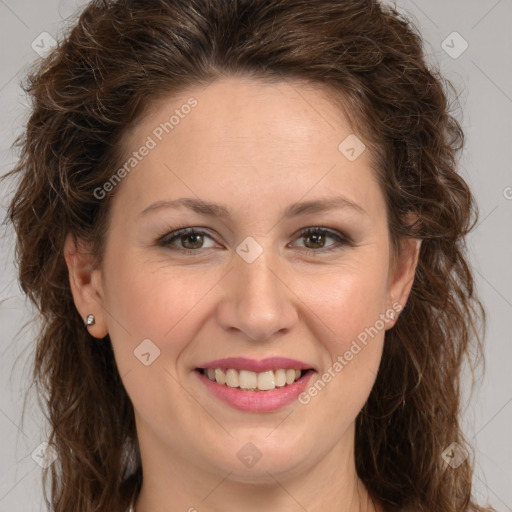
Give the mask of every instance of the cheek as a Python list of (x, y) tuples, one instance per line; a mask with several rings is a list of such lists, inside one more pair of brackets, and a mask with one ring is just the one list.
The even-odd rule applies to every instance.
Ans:
[(319, 318), (327, 329), (326, 341), (329, 345), (329, 352), (338, 354), (345, 352), (350, 345), (351, 341), (367, 328), (373, 326), (387, 307), (387, 284), (388, 270), (386, 258), (377, 258), (369, 250), (367, 255), (351, 259), (351, 261), (330, 269), (322, 274), (318, 274), (309, 278), (301, 277), (297, 278), (301, 281), (301, 295), (306, 303)]
[(164, 364), (175, 374), (174, 367), (179, 356), (201, 328), (201, 317), (204, 313), (204, 305), (208, 300), (208, 295), (222, 279), (224, 272), (213, 272), (205, 268), (172, 266), (171, 262), (163, 260), (149, 261), (112, 252), (105, 304), (108, 314), (108, 327), (119, 367), (125, 371), (141, 363), (135, 359), (134, 353), (143, 341), (149, 339), (157, 348), (153, 349), (159, 356), (158, 365)]
[[(350, 422), (356, 417), (366, 400), (374, 383), (381, 359), (386, 328), (390, 326), (391, 319), (385, 315), (388, 308), (387, 299), (387, 260), (383, 258), (362, 258), (357, 262), (340, 268), (336, 271), (324, 276), (318, 276), (310, 283), (310, 289), (316, 291), (308, 296), (307, 304), (320, 320), (317, 324), (320, 330), (315, 334), (325, 347), (322, 372), (312, 381), (309, 389), (303, 397), (303, 404), (314, 402), (312, 408), (320, 407), (318, 414), (327, 416), (326, 422)], [(333, 407), (323, 408), (324, 403), (330, 403)]]
[(141, 417), (155, 425), (169, 425), (169, 415), (183, 418), (190, 413), (189, 409), (196, 407), (178, 382), (180, 378), (178, 367), (181, 355), (195, 338), (201, 327), (200, 317), (204, 314), (204, 307), (201, 302), (219, 279), (205, 271), (187, 272), (182, 269), (171, 269), (165, 266), (131, 261), (128, 257), (116, 260), (109, 275), (109, 291), (106, 306), (109, 311), (109, 330), (117, 366), (127, 392)]

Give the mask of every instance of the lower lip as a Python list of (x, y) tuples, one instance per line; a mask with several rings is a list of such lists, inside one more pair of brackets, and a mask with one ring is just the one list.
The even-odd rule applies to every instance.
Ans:
[(304, 391), (314, 371), (308, 371), (299, 379), (292, 384), (271, 390), (267, 391), (247, 391), (223, 385), (211, 380), (196, 369), (195, 372), (206, 387), (210, 391), (216, 396), (234, 408), (245, 411), (258, 412), (273, 412), (297, 400), (299, 395)]

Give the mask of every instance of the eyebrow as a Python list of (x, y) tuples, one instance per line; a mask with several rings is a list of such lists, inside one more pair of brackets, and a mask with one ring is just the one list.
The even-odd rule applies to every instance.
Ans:
[[(187, 208), (201, 215), (206, 216), (222, 218), (228, 218), (232, 217), (232, 213), (230, 209), (222, 205), (195, 198), (181, 198), (172, 200), (160, 200), (153, 203), (139, 213), (139, 217), (145, 216), (151, 212), (164, 208), (173, 208), (171, 209)], [(337, 196), (302, 202), (297, 202), (292, 204), (287, 207), (283, 214), (283, 218), (287, 219), (292, 217), (314, 213), (318, 213), (335, 209), (349, 208), (354, 210), (361, 214), (368, 215), (366, 211), (358, 204), (342, 196)]]

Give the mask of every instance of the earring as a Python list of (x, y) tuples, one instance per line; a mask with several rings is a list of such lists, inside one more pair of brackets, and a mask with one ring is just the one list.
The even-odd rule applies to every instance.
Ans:
[(93, 314), (89, 314), (86, 319), (85, 324), (86, 327), (88, 327), (95, 324), (95, 318)]

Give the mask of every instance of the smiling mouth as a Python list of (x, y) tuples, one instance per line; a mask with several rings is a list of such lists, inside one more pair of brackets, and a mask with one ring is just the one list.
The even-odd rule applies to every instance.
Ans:
[(197, 368), (196, 370), (210, 380), (224, 386), (249, 391), (268, 391), (289, 386), (313, 371), (312, 369), (305, 370), (295, 369), (282, 369), (270, 370), (262, 372), (255, 372), (247, 370), (243, 370), (219, 368)]

